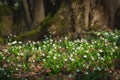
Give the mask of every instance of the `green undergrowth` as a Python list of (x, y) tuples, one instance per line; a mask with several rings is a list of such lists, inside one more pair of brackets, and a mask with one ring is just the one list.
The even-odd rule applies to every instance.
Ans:
[[(110, 77), (108, 72), (112, 69), (116, 67), (115, 62), (120, 59), (120, 36), (119, 34), (120, 32), (117, 30), (109, 32), (107, 31), (94, 31), (87, 33), (89, 34), (88, 37), (79, 39), (71, 40), (66, 37), (63, 38), (58, 40), (52, 39), (52, 37), (43, 36), (45, 37), (45, 40), (41, 41), (35, 41), (37, 42), (31, 41), (27, 41), (29, 42), (24, 43), (20, 41), (11, 41), (6, 44), (10, 47), (9, 48), (1, 52), (0, 53), (0, 79), (3, 80), (10, 79), (10, 77), (15, 77), (14, 73), (15, 74), (23, 75), (32, 71), (38, 67), (38, 65), (42, 68), (37, 71), (42, 73), (39, 74), (41, 75), (46, 76), (56, 75), (60, 75), (60, 74), (64, 75), (68, 75), (68, 78), (73, 78), (73, 76), (75, 80), (102, 80), (106, 80)], [(21, 79), (26, 79), (26, 77), (21, 77)], [(3, 76), (5, 76), (5, 79), (3, 79)], [(29, 76), (27, 77), (32, 77), (30, 76)]]

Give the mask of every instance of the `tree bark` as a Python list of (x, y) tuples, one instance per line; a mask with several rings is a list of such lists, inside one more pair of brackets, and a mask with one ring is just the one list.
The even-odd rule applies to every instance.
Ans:
[(84, 0), (84, 4), (85, 6), (84, 9), (85, 13), (84, 17), (85, 15), (84, 20), (84, 26), (85, 30), (87, 30), (89, 26), (89, 21), (90, 9), (90, 0)]
[(115, 9), (115, 2), (112, 0), (110, 0), (110, 15), (109, 26), (112, 27), (113, 27), (114, 21)]
[(32, 22), (31, 13), (30, 15), (29, 6), (27, 0), (22, 0), (23, 7), (25, 11), (26, 21), (26, 25), (30, 27), (33, 27)]
[(39, 24), (41, 24), (39, 23), (45, 19), (45, 14), (44, 5), (44, 1), (42, 0), (35, 0), (33, 3), (33, 17), (34, 25), (37, 26)]

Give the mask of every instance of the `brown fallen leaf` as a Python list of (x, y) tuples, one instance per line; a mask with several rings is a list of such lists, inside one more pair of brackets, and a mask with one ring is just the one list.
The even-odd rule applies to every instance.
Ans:
[(37, 66), (33, 71), (36, 72), (40, 72), (42, 70), (42, 66), (38, 65)]
[(46, 70), (46, 73), (50, 73), (51, 71), (48, 67)]

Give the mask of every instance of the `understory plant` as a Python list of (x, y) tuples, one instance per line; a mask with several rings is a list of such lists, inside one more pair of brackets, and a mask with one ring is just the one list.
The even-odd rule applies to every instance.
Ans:
[(119, 34), (120, 32), (116, 30), (117, 31), (106, 32), (108, 31), (103, 31), (99, 32), (95, 31), (93, 32), (89, 32), (89, 38), (83, 38), (79, 39), (71, 40), (66, 37), (63, 39), (56, 40), (46, 36), (44, 41), (39, 41), (33, 42), (35, 41), (29, 41), (25, 43), (24, 43), (20, 41), (13, 41), (8, 42), (8, 44), (9, 48), (4, 51), (0, 52), (0, 79), (5, 80), (2, 78), (7, 78), (15, 76), (13, 75), (16, 74), (23, 74), (28, 72), (37, 67), (38, 66), (36, 65), (41, 63), (42, 70), (43, 68), (45, 70), (44, 73), (55, 75), (61, 74), (68, 75), (72, 75), (67, 77), (76, 76), (75, 78), (76, 80), (80, 78), (80, 79), (85, 80), (94, 79), (92, 80), (104, 79), (104, 80), (108, 79), (108, 75), (107, 73), (105, 74), (108, 70), (115, 67), (115, 61), (120, 59), (120, 48), (119, 50), (120, 44), (120, 36)]

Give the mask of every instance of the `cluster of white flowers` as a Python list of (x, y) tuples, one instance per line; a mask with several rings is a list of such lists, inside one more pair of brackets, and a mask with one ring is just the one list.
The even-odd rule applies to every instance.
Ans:
[[(115, 56), (115, 53), (119, 51), (119, 47), (117, 46), (116, 39), (118, 39), (119, 36), (113, 33), (106, 33), (108, 32), (102, 33), (98, 32), (97, 35), (98, 36), (97, 39), (88, 40), (86, 39), (77, 39), (72, 41), (65, 37), (65, 39), (56, 40), (50, 39), (46, 36), (44, 36), (45, 38), (45, 40), (40, 42), (41, 41), (28, 41), (28, 42), (23, 44), (23, 42), (19, 41), (12, 41), (7, 44), (11, 47), (5, 51), (8, 52), (11, 54), (14, 54), (11, 56), (16, 58), (11, 58), (11, 57), (7, 59), (7, 63), (10, 64), (15, 67), (15, 70), (19, 70), (21, 68), (25, 68), (23, 67), (26, 61), (30, 59), (32, 60), (31, 63), (35, 63), (37, 61), (35, 60), (42, 62), (45, 67), (54, 68), (57, 70), (58, 69), (62, 69), (63, 66), (67, 64), (67, 69), (68, 67), (70, 71), (74, 71), (72, 67), (71, 69), (70, 66), (75, 67), (75, 71), (80, 72), (80, 71), (83, 67), (85, 70), (86, 71), (84, 71), (86, 75), (90, 73), (87, 70), (89, 70), (90, 67), (93, 67), (94, 70), (102, 70), (104, 66), (109, 65), (109, 63), (113, 60), (110, 60), (119, 56)], [(0, 52), (0, 57), (2, 57), (2, 60), (6, 59), (4, 52)], [(4, 71), (5, 70), (3, 69), (8, 65), (4, 65), (4, 68), (1, 67), (0, 66), (0, 71)], [(96, 64), (101, 65), (96, 67)], [(72, 77), (72, 75), (67, 76), (70, 77)], [(55, 65), (50, 65), (50, 64), (54, 64)], [(34, 57), (32, 56), (35, 55)], [(104, 63), (106, 62), (107, 64)], [(111, 36), (113, 37), (110, 37)]]

